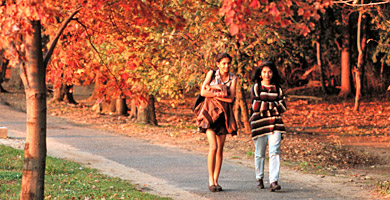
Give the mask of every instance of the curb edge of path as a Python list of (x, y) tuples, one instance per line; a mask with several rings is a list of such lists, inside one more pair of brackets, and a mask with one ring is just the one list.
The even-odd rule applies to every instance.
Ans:
[[(76, 162), (85, 167), (97, 169), (100, 173), (113, 177), (118, 177), (124, 180), (127, 180), (137, 187), (141, 188), (144, 192), (164, 197), (168, 197), (179, 200), (197, 199), (202, 200), (208, 199), (198, 195), (197, 195), (168, 184), (166, 181), (141, 172), (133, 168), (128, 167), (100, 156), (94, 155), (90, 153), (80, 151), (74, 147), (56, 142), (53, 139), (47, 138), (47, 145), (48, 155), (54, 157)], [(25, 140), (19, 139), (6, 139), (0, 138), (0, 144), (6, 145), (18, 149), (24, 149)]]

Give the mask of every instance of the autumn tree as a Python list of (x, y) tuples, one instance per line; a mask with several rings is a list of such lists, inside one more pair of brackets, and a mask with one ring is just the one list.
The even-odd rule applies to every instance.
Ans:
[(222, 16), (217, 15), (222, 4), (217, 1), (213, 1), (205, 2), (203, 1), (198, 3), (188, 2), (181, 4), (170, 4), (177, 8), (182, 14), (186, 21), (185, 27), (181, 30), (165, 30), (154, 35), (154, 38), (160, 43), (159, 48), (154, 51), (152, 62), (156, 69), (147, 72), (144, 67), (138, 68), (141, 74), (145, 73), (148, 74), (144, 82), (150, 90), (156, 94), (158, 100), (163, 97), (181, 99), (185, 97), (185, 93), (197, 88), (204, 80), (204, 76), (210, 68), (216, 70), (215, 61), (215, 55), (221, 52), (227, 52), (233, 56), (233, 60), (232, 71), (239, 75), (242, 84), (237, 89), (237, 104), (242, 112), (236, 112), (237, 117), (240, 113), (243, 117), (242, 121), (241, 119), (236, 120), (246, 122), (247, 133), (249, 128), (245, 95), (248, 88), (248, 80), (255, 63), (271, 48), (261, 48), (266, 41), (274, 41), (270, 38), (261, 38), (253, 36), (247, 44), (241, 45), (235, 38), (230, 35), (227, 24)]
[[(220, 13), (224, 16), (226, 24), (230, 27), (229, 32), (233, 38), (237, 41), (237, 46), (241, 47), (246, 51), (241, 51), (241, 58), (246, 57), (251, 61), (243, 65), (250, 66), (248, 72), (256, 66), (256, 62), (263, 61), (269, 59), (276, 61), (281, 68), (283, 78), (288, 80), (288, 73), (295, 67), (299, 67), (307, 68), (312, 61), (314, 50), (310, 45), (311, 41), (306, 38), (311, 31), (315, 29), (315, 22), (320, 19), (320, 14), (325, 13), (326, 9), (331, 5), (331, 1), (268, 1), (266, 0), (262, 1), (254, 0), (242, 1), (224, 0)], [(257, 45), (259, 47), (252, 48)]]
[(380, 6), (375, 6), (375, 9), (370, 10), (370, 14), (372, 17), (373, 24), (375, 24), (376, 36), (368, 39), (369, 44), (376, 43), (376, 47), (372, 55), (372, 59), (374, 63), (379, 63), (379, 68), (378, 73), (381, 80), (381, 84), (385, 86), (381, 88), (386, 88), (389, 86), (384, 84), (389, 78), (385, 71), (389, 70), (390, 62), (390, 34), (388, 30), (390, 30), (390, 22), (389, 24), (390, 16), (390, 4), (385, 4)]
[[(42, 49), (41, 21), (45, 22), (49, 19), (41, 15), (50, 14), (55, 10), (33, 2), (16, 5), (10, 1), (2, 3), (1, 12), (3, 17), (1, 19), (1, 26), (4, 31), (2, 36), (5, 40), (6, 49), (12, 49), (8, 53), (9, 59), (14, 63), (20, 58), (26, 62), (22, 70), (23, 72), (21, 76), (24, 84), (26, 96), (27, 126), (26, 136), (25, 155), (23, 171), (22, 187), (20, 197), (20, 199), (44, 199), (44, 178), (46, 154), (46, 95), (45, 72), (47, 63), (51, 53), (49, 50), (44, 60)], [(69, 18), (73, 17), (77, 12), (74, 12)], [(69, 21), (69, 20), (64, 23), (64, 28)], [(56, 42), (52, 42), (53, 49)]]
[[(355, 96), (355, 103), (354, 110), (359, 111), (360, 98), (362, 94), (363, 81), (365, 69), (365, 64), (368, 62), (365, 62), (366, 58), (366, 48), (368, 39), (369, 21), (369, 17), (370, 9), (377, 10), (381, 10), (380, 6), (384, 4), (390, 3), (389, 1), (369, 2), (365, 3), (365, 0), (355, 1), (351, 4), (347, 2), (346, 5), (353, 7), (357, 7), (357, 11), (358, 15), (356, 25), (356, 46), (358, 54), (356, 64), (354, 70), (356, 91)], [(377, 6), (380, 9), (376, 9)], [(372, 17), (375, 18), (375, 16)]]
[[(6, 49), (5, 56), (14, 67), (20, 60), (24, 62), (22, 77), (25, 86), (27, 110), (27, 131), (25, 151), (25, 161), (20, 199), (44, 199), (44, 176), (46, 152), (46, 70), (52, 55), (54, 55), (52, 62), (60, 66), (59, 71), (70, 67), (72, 72), (77, 72), (81, 65), (79, 60), (95, 60), (89, 63), (94, 70), (99, 70), (101, 64), (103, 67), (101, 79), (114, 86), (114, 90), (106, 88), (105, 92), (112, 91), (117, 94), (126, 94), (130, 89), (126, 83), (126, 77), (119, 72), (115, 73), (112, 68), (102, 57), (96, 45), (107, 43), (106, 37), (109, 32), (112, 38), (111, 43), (117, 44), (111, 52), (118, 53), (123, 52), (125, 46), (135, 41), (130, 38), (142, 37), (146, 33), (135, 30), (142, 25), (146, 27), (160, 25), (160, 20), (164, 20), (168, 24), (175, 21), (171, 16), (167, 16), (163, 9), (156, 2), (132, 1), (116, 1), (112, 2), (104, 1), (85, 2), (69, 1), (48, 1), (42, 2), (20, 1), (16, 4), (12, 1), (1, 1), (0, 14), (0, 24), (2, 31), (0, 36), (3, 40), (1, 48)], [(107, 19), (113, 12), (117, 12), (117, 16), (121, 16), (125, 18), (123, 27), (113, 26), (114, 20)], [(134, 34), (123, 36), (119, 30), (116, 35), (111, 31), (120, 29), (123, 31), (130, 27)], [(49, 39), (48, 48), (42, 47), (43, 37)], [(63, 51), (69, 52), (67, 56), (56, 57)], [(127, 58), (127, 62), (130, 66), (135, 58)], [(117, 76), (125, 78), (120, 81)], [(64, 74), (61, 72), (51, 74)], [(68, 81), (69, 76), (64, 80)], [(58, 42), (59, 46), (55, 48)]]
[[(319, 56), (329, 69), (324, 69), (321, 71), (329, 71), (331, 75), (338, 73), (337, 66), (341, 66), (341, 87), (340, 96), (348, 96), (352, 91), (352, 78), (351, 67), (357, 60), (357, 49), (350, 49), (356, 47), (355, 39), (356, 37), (356, 24), (354, 20), (358, 19), (356, 12), (356, 7), (360, 7), (365, 5), (373, 7), (381, 7), (376, 5), (380, 5), (385, 8), (388, 1), (376, 1), (364, 4), (358, 3), (353, 8), (352, 1), (323, 1), (319, 0), (315, 1), (259, 1), (255, 0), (241, 1), (225, 0), (221, 11), (226, 16), (226, 20), (230, 27), (230, 33), (240, 40), (245, 41), (246, 37), (255, 26), (248, 23), (248, 19), (257, 20), (258, 24), (262, 24), (266, 25), (268, 30), (273, 29), (280, 35), (288, 36), (282, 31), (285, 30), (292, 34), (292, 38), (299, 38), (299, 35), (305, 36), (306, 40), (311, 40), (319, 45), (327, 45), (319, 49), (328, 56)], [(340, 58), (334, 58), (338, 49), (334, 47), (338, 47)], [(321, 23), (326, 23), (326, 30), (321, 29)], [(313, 49), (308, 45), (302, 44), (304, 49)], [(322, 38), (317, 38), (318, 34), (322, 35)], [(308, 59), (309, 63), (313, 64), (312, 60)], [(369, 27), (376, 27), (372, 23)], [(279, 31), (273, 28), (280, 27)], [(378, 17), (373, 17), (373, 19), (378, 19)]]

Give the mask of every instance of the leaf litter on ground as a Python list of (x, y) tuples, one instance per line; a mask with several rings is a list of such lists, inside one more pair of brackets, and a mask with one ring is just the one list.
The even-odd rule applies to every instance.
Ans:
[[(343, 101), (331, 101), (316, 103), (311, 103), (307, 101), (300, 100), (288, 102), (288, 111), (282, 115), (288, 131), (282, 142), (282, 159), (296, 170), (326, 174), (344, 174), (348, 176), (358, 173), (363, 174), (369, 174), (369, 170), (374, 170), (376, 174), (381, 172), (384, 176), (377, 176), (383, 183), (383, 177), (390, 176), (390, 169), (384, 170), (380, 166), (385, 166), (390, 160), (390, 135), (390, 101), (372, 101), (362, 102), (360, 106), (360, 112), (353, 112), (353, 102)], [(77, 106), (70, 106), (65, 103), (48, 103), (48, 114), (55, 116), (65, 118), (76, 123), (81, 123), (104, 129), (116, 131), (120, 134), (126, 135), (161, 145), (171, 145), (193, 151), (199, 151), (206, 154), (208, 150), (206, 135), (196, 132), (195, 119), (190, 109), (194, 98), (188, 98), (184, 100), (162, 100), (156, 103), (156, 113), (159, 126), (144, 125), (136, 123), (136, 119), (107, 113), (105, 114), (93, 112), (91, 103), (81, 101)], [(242, 128), (237, 136), (228, 138), (225, 145), (225, 154), (228, 158), (241, 159), (253, 159), (253, 146), (250, 135), (243, 133)], [(2, 100), (12, 106), (22, 110), (25, 105), (25, 100), (20, 93), (13, 93), (0, 96)]]

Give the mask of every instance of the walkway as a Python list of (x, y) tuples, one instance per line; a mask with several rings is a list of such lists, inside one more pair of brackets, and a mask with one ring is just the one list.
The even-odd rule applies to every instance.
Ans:
[[(307, 175), (282, 168), (279, 182), (282, 187), (281, 191), (272, 193), (267, 189), (261, 190), (255, 188), (254, 169), (230, 160), (224, 160), (219, 183), (224, 187), (224, 192), (212, 193), (208, 191), (207, 161), (206, 156), (196, 153), (186, 151), (176, 148), (149, 144), (139, 140), (105, 131), (94, 129), (87, 126), (74, 124), (55, 117), (48, 117), (47, 142), (49, 155), (78, 162), (89, 167), (96, 168), (109, 175), (128, 179), (146, 192), (167, 196), (177, 199), (279, 199), (368, 199), (369, 195), (358, 187), (354, 187), (347, 184), (348, 180), (335, 177), (321, 177), (317, 175)], [(0, 144), (15, 145), (19, 144), (19, 147), (23, 147), (23, 142), (25, 138), (26, 114), (11, 109), (7, 106), (0, 104), (0, 126), (8, 127), (8, 135), (11, 139), (0, 139)]]

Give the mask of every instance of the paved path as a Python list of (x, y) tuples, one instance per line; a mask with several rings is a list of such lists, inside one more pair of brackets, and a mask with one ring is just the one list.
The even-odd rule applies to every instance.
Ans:
[[(267, 189), (261, 190), (255, 189), (254, 168), (226, 159), (223, 164), (220, 179), (220, 183), (226, 191), (215, 193), (209, 192), (207, 186), (208, 181), (206, 156), (201, 154), (182, 150), (177, 148), (151, 144), (125, 136), (118, 135), (110, 132), (89, 128), (88, 126), (74, 124), (55, 117), (48, 117), (47, 142), (49, 155), (75, 161), (87, 166), (99, 169), (104, 173), (130, 180), (148, 192), (177, 199), (369, 199), (369, 195), (358, 187), (348, 186), (347, 181), (336, 177), (329, 177), (321, 178), (316, 175), (305, 175), (282, 168), (280, 177), (281, 191), (272, 193)], [(0, 105), (0, 126), (8, 127), (8, 135), (11, 139), (1, 139), (0, 143), (11, 145), (22, 142), (25, 138), (26, 113), (15, 111), (4, 105)]]

